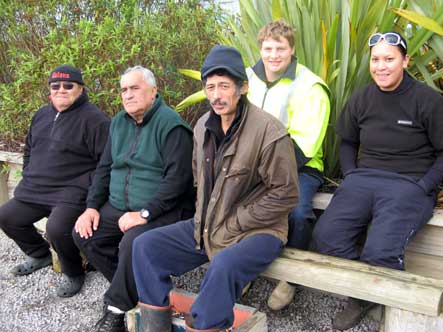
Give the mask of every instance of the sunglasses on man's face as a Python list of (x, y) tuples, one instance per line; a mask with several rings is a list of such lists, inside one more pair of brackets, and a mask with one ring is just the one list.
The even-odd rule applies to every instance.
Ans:
[(400, 45), (406, 50), (407, 48), (405, 43), (402, 39), (400, 35), (396, 33), (386, 33), (384, 34), (380, 33), (376, 33), (369, 37), (368, 45), (371, 47), (377, 44), (382, 40), (383, 40), (388, 44), (394, 46)]
[(55, 84), (51, 84), (50, 87), (51, 90), (59, 90), (63, 85), (63, 89), (68, 90), (70, 90), (74, 88), (74, 84), (72, 83), (67, 83), (59, 84), (61, 83), (57, 83)]

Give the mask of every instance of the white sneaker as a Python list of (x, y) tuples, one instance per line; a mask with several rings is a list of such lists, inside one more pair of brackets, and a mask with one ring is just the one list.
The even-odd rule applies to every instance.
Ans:
[(291, 285), (285, 281), (280, 281), (276, 288), (273, 291), (268, 299), (267, 304), (269, 308), (276, 311), (284, 308), (289, 305), (292, 301), (294, 297), (295, 293), (295, 286)]

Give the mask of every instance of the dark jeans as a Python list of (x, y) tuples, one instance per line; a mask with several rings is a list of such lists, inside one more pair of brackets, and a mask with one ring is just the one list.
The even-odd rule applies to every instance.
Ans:
[(78, 250), (73, 241), (71, 234), (72, 229), (79, 215), (83, 212), (83, 208), (76, 208), (65, 206), (52, 206), (29, 203), (17, 200), (13, 198), (0, 207), (0, 226), (4, 233), (14, 241), (26, 255), (36, 258), (44, 257), (50, 254), (49, 245), (38, 232), (33, 224), (43, 218), (48, 217), (46, 228), (46, 234), (52, 246), (58, 255), (63, 273), (72, 277), (83, 274), (82, 261)]
[[(200, 288), (200, 292), (190, 310), (194, 320), (194, 327), (198, 329), (219, 328), (227, 328), (233, 325), (233, 307), (237, 298), (241, 295), (243, 287), (262, 273), (278, 255), (282, 248), (282, 241), (270, 234), (257, 234), (246, 238), (239, 242), (217, 252), (212, 258)], [(133, 257), (134, 273), (140, 302), (156, 306), (169, 306), (168, 296), (172, 286), (171, 275), (179, 276), (209, 261), (205, 250), (197, 250), (194, 235), (194, 227), (193, 218), (151, 231), (140, 236), (134, 241)]]
[(132, 243), (137, 236), (150, 230), (158, 227), (168, 225), (184, 218), (189, 218), (194, 212), (178, 208), (167, 213), (151, 221), (144, 225), (137, 226), (132, 228), (125, 233), (122, 233), (118, 225), (118, 219), (127, 211), (122, 211), (115, 208), (108, 202), (100, 209), (100, 220), (98, 230), (94, 231), (92, 237), (86, 239), (82, 238), (73, 229), (73, 237), (75, 242), (80, 249), (86, 256), (91, 264), (100, 271), (111, 284), (104, 296), (105, 303), (116, 307), (126, 312), (136, 306), (138, 299), (132, 268)]
[[(335, 193), (328, 207), (318, 221), (314, 230), (314, 241), (319, 252), (330, 255), (356, 260), (358, 259), (373, 265), (389, 267), (395, 269), (404, 270), (404, 254), (407, 245), (415, 235), (428, 221), (432, 215), (436, 200), (435, 195), (428, 195), (412, 178), (391, 172), (371, 169), (356, 169), (346, 176), (342, 183)], [(357, 241), (367, 228), (367, 236), (361, 254), (357, 249)]]
[(287, 245), (298, 249), (307, 250), (311, 240), (314, 223), (316, 219), (313, 211), (312, 200), (319, 188), (323, 183), (323, 179), (314, 175), (306, 173), (299, 173), (298, 177), (299, 179), (299, 189), (300, 195), (299, 200), (295, 208), (290, 213), (288, 218), (289, 228), (288, 241)]

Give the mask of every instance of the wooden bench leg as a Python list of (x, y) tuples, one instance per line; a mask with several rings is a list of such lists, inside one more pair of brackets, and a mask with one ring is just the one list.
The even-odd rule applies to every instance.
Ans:
[(385, 317), (384, 332), (416, 332), (420, 331), (427, 332), (443, 332), (443, 313), (438, 316), (429, 316), (408, 311), (391, 307), (385, 307)]
[[(60, 260), (58, 258), (58, 256), (54, 249), (53, 250), (51, 246), (50, 251), (51, 251), (53, 268), (54, 272), (59, 273), (63, 272), (61, 270)], [(82, 258), (82, 265), (85, 270), (88, 263), (88, 261), (85, 255), (81, 252), (80, 254)]]

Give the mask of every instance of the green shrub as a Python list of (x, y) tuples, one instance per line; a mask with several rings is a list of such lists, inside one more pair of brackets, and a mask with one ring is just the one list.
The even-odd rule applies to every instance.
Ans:
[[(10, 146), (22, 142), (34, 112), (48, 100), (47, 77), (53, 68), (66, 62), (78, 67), (82, 70), (91, 101), (112, 116), (121, 109), (119, 86), (120, 75), (127, 67), (140, 64), (152, 70), (156, 76), (159, 89), (168, 104), (174, 105), (199, 87), (199, 82), (191, 83), (178, 73), (178, 68), (188, 67), (199, 68), (207, 52), (216, 42), (221, 20), (221, 12), (213, 6), (202, 6), (200, 0), (179, 1), (144, 1), (128, 0), (112, 1), (98, 0), (86, 1), (50, 0), (14, 2), (0, 0), (0, 94), (0, 141)], [(186, 120), (193, 122), (198, 109), (194, 108), (183, 115)]]

